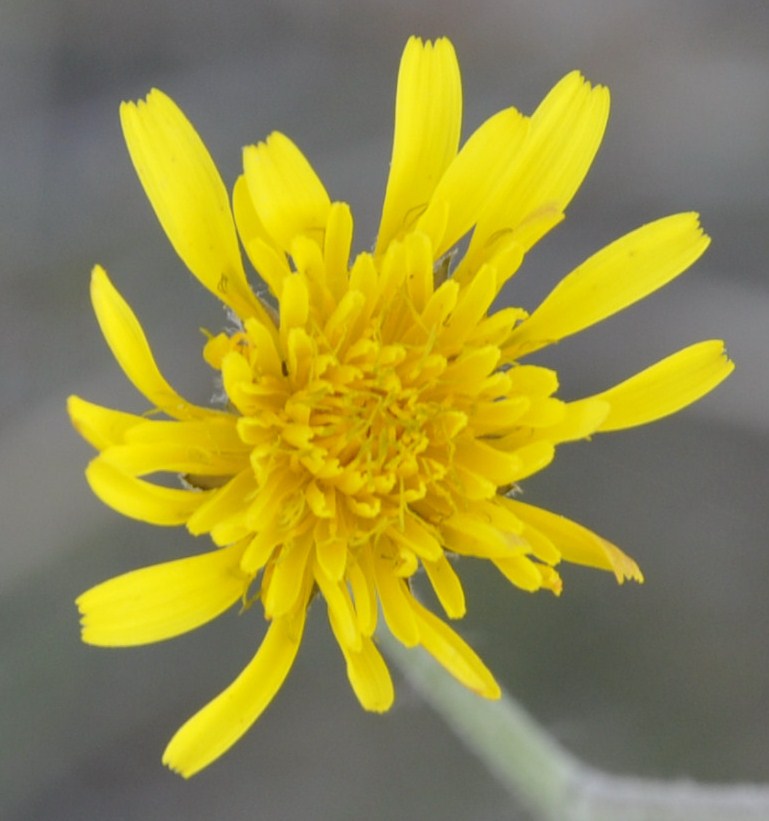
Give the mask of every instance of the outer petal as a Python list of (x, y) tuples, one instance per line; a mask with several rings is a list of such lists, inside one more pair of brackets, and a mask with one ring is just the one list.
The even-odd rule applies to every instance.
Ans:
[(203, 448), (191, 448), (187, 445), (170, 442), (161, 443), (120, 445), (114, 446), (103, 452), (102, 457), (105, 462), (132, 476), (140, 476), (160, 472), (178, 473), (212, 477), (229, 477), (239, 472), (247, 461), (241, 453), (220, 454)]
[(446, 38), (424, 43), (418, 38), (412, 36), (407, 43), (401, 61), (397, 88), (393, 150), (376, 249), (377, 254), (383, 253), (391, 241), (401, 236), (427, 206), (439, 180), (457, 152), (461, 124), (462, 100), (460, 71), (453, 47)]
[(710, 240), (703, 232), (696, 213), (683, 213), (658, 220), (633, 231), (598, 252), (564, 278), (533, 313), (511, 333), (504, 355), (515, 358), (531, 352), (584, 329), (629, 306), (666, 284), (693, 264), (706, 249)]
[(555, 225), (583, 181), (601, 142), (608, 118), (609, 106), (609, 90), (599, 86), (592, 88), (578, 72), (572, 72), (561, 80), (546, 97), (531, 118), (528, 137), (513, 162), (500, 177), (499, 183), (480, 217), (465, 258), (457, 270), (457, 275), (462, 276), (477, 269), (492, 254), (495, 243), (511, 233), (520, 239), (524, 251)]
[(91, 403), (76, 396), (69, 396), (67, 403), (67, 408), (73, 425), (83, 438), (98, 450), (102, 450), (110, 446), (122, 443), (128, 430), (138, 425), (147, 425), (146, 419), (143, 417), (107, 408)]
[(128, 149), (140, 180), (160, 222), (174, 248), (190, 270), (207, 288), (242, 317), (256, 315), (266, 319), (264, 311), (248, 286), (243, 268), (227, 191), (210, 155), (195, 130), (181, 111), (169, 97), (156, 89), (150, 92), (145, 101), (123, 103), (119, 112)]
[(309, 559), (313, 545), (311, 532), (304, 534), (285, 544), (282, 548), (279, 556), (275, 562), (268, 586), (262, 583), (262, 595), (265, 617), (269, 619), (278, 619), (302, 606), (299, 600), (302, 592), (300, 580), (311, 571), (312, 563)]
[(249, 529), (245, 523), (249, 500), (254, 496), (257, 486), (251, 468), (245, 468), (225, 484), (213, 491), (209, 492), (186, 521), (187, 528), (194, 536), (210, 532), (213, 539), (219, 545), (227, 544), (248, 533)]
[(601, 398), (591, 397), (563, 404), (563, 418), (551, 425), (520, 430), (500, 439), (498, 444), (503, 447), (520, 447), (529, 442), (544, 440), (555, 445), (566, 442), (587, 438), (600, 429), (609, 412), (609, 404)]
[(408, 647), (415, 646), (420, 640), (418, 624), (413, 611), (413, 597), (404, 580), (396, 575), (391, 561), (376, 555), (374, 560), (375, 566), (375, 582), (384, 617), (391, 632), (401, 643)]
[(338, 622), (329, 609), (329, 621), (345, 660), (349, 681), (362, 707), (373, 712), (383, 712), (391, 708), (394, 698), (394, 688), (387, 666), (373, 641), (367, 637), (362, 637), (358, 649), (352, 649), (342, 636)]
[(186, 778), (195, 774), (224, 753), (241, 737), (268, 706), (283, 683), (293, 663), (301, 641), (305, 620), (305, 607), (298, 609), (296, 615), (282, 617), (271, 624), (257, 654), (234, 682), (181, 727), (174, 736), (164, 752), (163, 763)]
[(450, 628), (436, 616), (412, 598), (412, 606), (419, 625), (420, 642), (425, 649), (459, 681), (470, 690), (485, 698), (496, 699), (500, 697), (501, 691), (491, 672), (472, 649)]
[(350, 564), (347, 574), (350, 587), (354, 600), (357, 618), (361, 632), (364, 637), (370, 637), (376, 628), (378, 612), (376, 590), (374, 581), (373, 564), (369, 551), (364, 549), (360, 551), (356, 561)]
[(239, 544), (204, 554), (161, 564), (124, 574), (93, 587), (78, 598), (76, 603), (82, 615), (83, 642), (102, 646), (133, 646), (159, 641), (190, 631), (215, 618), (237, 601), (245, 592), (249, 578), (238, 569), (244, 545)]
[(315, 581), (327, 605), (331, 624), (340, 647), (357, 652), (362, 649), (361, 635), (349, 590), (345, 582), (330, 579), (316, 558), (314, 573)]
[(692, 345), (660, 361), (625, 381), (593, 398), (606, 401), (610, 407), (609, 414), (600, 426), (598, 431), (612, 431), (644, 424), (676, 412), (701, 398), (712, 390), (733, 371), (735, 365), (727, 358), (723, 341), (711, 340)]
[(249, 446), (244, 444), (237, 433), (237, 416), (224, 414), (212, 419), (179, 421), (161, 420), (149, 420), (144, 417), (139, 417), (138, 422), (127, 431), (120, 443), (152, 445), (172, 444), (180, 446), (185, 445), (190, 448), (207, 449), (219, 455), (236, 452), (246, 455), (250, 450)]
[(324, 186), (298, 147), (285, 135), (275, 131), (264, 142), (244, 148), (244, 167), (246, 180), (256, 214), (274, 242), (286, 252), (290, 252), (292, 242), (297, 235), (309, 235), (318, 245), (322, 246), (331, 203)]
[(448, 204), (448, 221), (441, 237), (429, 232), (434, 246), (436, 259), (453, 246), (460, 238), (472, 228), (492, 192), (499, 183), (500, 177), (513, 161), (528, 131), (528, 120), (514, 108), (508, 108), (491, 117), (472, 134), (441, 178), (432, 196), (430, 205), (418, 224), (419, 230), (426, 230), (432, 223), (436, 209), (443, 203)]
[(444, 610), (449, 617), (454, 619), (464, 617), (466, 610), (465, 597), (461, 582), (444, 553), (435, 561), (422, 559), (422, 563), (431, 584)]
[(307, 324), (311, 308), (310, 292), (306, 278), (303, 274), (297, 273), (284, 281), (283, 291), (280, 296), (280, 336), (283, 350), (289, 350), (289, 337), (293, 328), (303, 328)]
[(219, 415), (216, 411), (192, 405), (175, 392), (159, 371), (146, 338), (136, 316), (111, 283), (103, 268), (97, 266), (93, 269), (91, 283), (91, 296), (96, 316), (105, 339), (116, 359), (130, 381), (157, 408), (178, 419), (200, 417), (208, 418)]
[(86, 471), (86, 477), (93, 492), (104, 503), (125, 516), (153, 524), (165, 526), (173, 526), (186, 523), (197, 509), (217, 491), (190, 491), (163, 487), (135, 478), (112, 466), (101, 457), (97, 457), (89, 465)]
[(346, 290), (349, 278), (348, 273), (353, 236), (353, 219), (351, 209), (346, 203), (336, 202), (331, 205), (324, 242), (323, 250), (326, 273), (326, 283), (337, 301), (341, 300)]
[(364, 637), (360, 652), (354, 652), (342, 647), (347, 665), (347, 671), (350, 682), (357, 697), (363, 708), (369, 711), (381, 713), (390, 709), (394, 699), (394, 689), (388, 669), (381, 655), (372, 640)]
[(240, 175), (234, 184), (232, 200), (235, 220), (242, 243), (254, 268), (276, 298), (281, 293), (283, 280), (291, 274), (287, 258), (269, 234), (256, 213), (244, 174)]
[(543, 533), (555, 546), (565, 560), (571, 562), (613, 571), (618, 582), (622, 583), (625, 579), (632, 579), (639, 582), (643, 582), (643, 575), (635, 562), (612, 544), (586, 528), (560, 515), (524, 503), (514, 499), (506, 499), (506, 506), (526, 524)]
[(543, 585), (543, 574), (538, 570), (539, 566), (526, 556), (520, 555), (506, 558), (495, 559), (494, 564), (507, 579), (514, 585), (528, 592), (534, 592), (541, 589)]
[[(248, 186), (245, 175), (241, 174), (237, 179), (233, 187), (232, 198), (232, 205), (235, 222), (242, 243), (247, 249), (249, 244), (257, 239), (267, 243), (275, 250), (279, 252), (279, 248), (274, 242), (271, 236), (261, 221), (255, 209)], [(291, 273), (287, 268), (286, 274)]]

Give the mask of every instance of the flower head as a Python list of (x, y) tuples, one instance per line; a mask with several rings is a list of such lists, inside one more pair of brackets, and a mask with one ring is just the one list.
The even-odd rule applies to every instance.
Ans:
[[(215, 549), (126, 574), (90, 589), (78, 599), (86, 643), (115, 646), (155, 642), (199, 627), (235, 604), (259, 601), (270, 626), (255, 656), (236, 680), (176, 733), (163, 760), (188, 777), (226, 751), (266, 708), (286, 677), (298, 650), (310, 601), (322, 597), (355, 694), (367, 710), (386, 711), (393, 701), (393, 684), (374, 640), (380, 610), (390, 632), (406, 646), (422, 646), (467, 687), (490, 699), (500, 691), (487, 666), (451, 628), (416, 598), (410, 582), (422, 570), (448, 619), (462, 618), (466, 604), (454, 557), (482, 557), (522, 590), (562, 591), (556, 566), (563, 560), (611, 571), (619, 581), (643, 578), (633, 559), (580, 525), (517, 498), (518, 483), (549, 465), (559, 444), (651, 421), (681, 409), (714, 388), (732, 369), (719, 340), (696, 343), (598, 395), (569, 402), (557, 398), (558, 374), (525, 357), (634, 303), (690, 267), (709, 244), (694, 213), (678, 214), (643, 226), (604, 248), (566, 276), (534, 312), (491, 306), (532, 246), (562, 219), (599, 146), (608, 117), (609, 93), (572, 72), (557, 84), (530, 117), (506, 108), (483, 123), (459, 150), (462, 87), (454, 49), (446, 39), (425, 43), (413, 37), (405, 48), (398, 80), (392, 161), (375, 250), (351, 257), (353, 219), (346, 203), (333, 201), (296, 144), (278, 132), (244, 150), (244, 170), (230, 197), (201, 139), (176, 105), (159, 90), (120, 108), (124, 134), (135, 168), (168, 238), (191, 272), (229, 308), (234, 327), (207, 339), (202, 355), (219, 376), (224, 400), (213, 407), (196, 406), (180, 396), (161, 375), (139, 323), (99, 266), (93, 271), (91, 297), (104, 336), (127, 377), (165, 419), (128, 414), (71, 398), (69, 408), (75, 427), (99, 452), (86, 471), (95, 495), (122, 514), (158, 525), (185, 525), (192, 535), (208, 534)], [(269, 293), (258, 297), (248, 284), (240, 244)], [(145, 478), (164, 473), (182, 475), (176, 487)], [(465, 253), (456, 259), (452, 249), (469, 234)]]

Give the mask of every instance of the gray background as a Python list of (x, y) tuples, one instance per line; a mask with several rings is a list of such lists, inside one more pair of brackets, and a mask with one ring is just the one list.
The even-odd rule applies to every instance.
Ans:
[(156, 85), (173, 95), (199, 129), (230, 185), (238, 172), (241, 146), (280, 128), (294, 138), (314, 163), (332, 194), (354, 206), (358, 251), (371, 245), (387, 171), (396, 70), (408, 34), (453, 37), (465, 82), (465, 132), (506, 104), (529, 112), (556, 80), (574, 66), (613, 90), (612, 116), (604, 147), (565, 224), (536, 248), (504, 297), (530, 308), (575, 264), (615, 236), (668, 212), (698, 209), (715, 242), (695, 270), (641, 304), (539, 357), (563, 370), (563, 395), (572, 398), (602, 389), (679, 347), (702, 338), (725, 336), (739, 369), (724, 387), (694, 408), (661, 424), (565, 448), (549, 471), (526, 484), (526, 499), (573, 516), (616, 542), (640, 561), (647, 584), (618, 588), (607, 574), (566, 567), (563, 598), (517, 592), (482, 565), (464, 562), (471, 614), (460, 628), (511, 691), (570, 749), (612, 772), (734, 780), (769, 780), (767, 476), (769, 418), (767, 232), (769, 209), (769, 4), (735, 0), (567, 0), (379, 3), (349, 0), (101, 2), (94, 0), (0, 0), (0, 334), (0, 519), (3, 534), (0, 591), (0, 817), (12, 819), (380, 819), (440, 817), (449, 821), (519, 817), (504, 793), (403, 682), (394, 711), (382, 718), (362, 713), (353, 698), (321, 607), (314, 608), (306, 641), (290, 679), (264, 718), (225, 758), (187, 784), (160, 766), (160, 752), (176, 727), (237, 675), (264, 632), (259, 612), (228, 614), (203, 630), (164, 644), (132, 650), (97, 650), (80, 644), (73, 598), (109, 575), (186, 553), (191, 537), (122, 520), (91, 496), (81, 474), (91, 452), (70, 430), (63, 406), (69, 392), (139, 412), (145, 407), (112, 363), (87, 303), (90, 266), (103, 262), (140, 316), (163, 369), (182, 391), (203, 402), (210, 394), (209, 372), (198, 357), (201, 327), (220, 328), (222, 310), (185, 271), (166, 243), (129, 164), (120, 133), (116, 105)]

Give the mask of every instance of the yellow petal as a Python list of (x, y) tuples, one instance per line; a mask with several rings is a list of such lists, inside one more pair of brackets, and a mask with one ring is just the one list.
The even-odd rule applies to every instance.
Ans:
[(548, 466), (555, 456), (555, 447), (551, 441), (535, 441), (517, 449), (515, 454), (519, 461), (519, 467), (510, 480), (510, 484), (520, 481), (538, 472)]
[(608, 415), (597, 430), (612, 431), (648, 423), (678, 411), (701, 398), (712, 390), (733, 371), (735, 365), (727, 357), (723, 341), (711, 340), (697, 343), (669, 356), (623, 382), (592, 398), (607, 402), (610, 408)]
[(248, 544), (241, 561), (241, 567), (245, 573), (254, 575), (265, 566), (272, 556), (275, 548), (283, 542), (286, 537), (285, 528), (274, 519), (263, 526)]
[(422, 563), (432, 586), (443, 608), (449, 618), (460, 618), (465, 615), (466, 609), (464, 592), (459, 578), (445, 555), (441, 555), (439, 559), (432, 561), (423, 559)]
[(265, 616), (269, 619), (279, 618), (295, 609), (301, 593), (301, 581), (305, 576), (310, 565), (309, 560), (313, 544), (310, 532), (284, 544), (275, 561), (271, 578), (266, 590), (262, 587)]
[(306, 279), (301, 273), (297, 273), (284, 280), (282, 292), (280, 298), (280, 333), (283, 351), (289, 349), (288, 340), (289, 332), (294, 328), (303, 328), (308, 319), (310, 309), (309, 292)]
[(266, 243), (275, 251), (280, 254), (280, 250), (261, 221), (255, 209), (245, 176), (241, 174), (237, 179), (233, 187), (232, 202), (233, 213), (239, 236), (243, 245), (248, 248), (249, 244), (256, 240), (260, 240)]
[[(233, 213), (240, 238), (252, 265), (274, 297), (278, 297), (282, 289), (282, 280), (291, 273), (286, 255), (282, 251), (269, 234), (256, 213), (244, 174), (240, 175), (233, 188)], [(272, 332), (277, 322), (273, 322), (268, 325)], [(266, 304), (262, 303), (269, 312)]]
[[(592, 397), (563, 404), (561, 418), (548, 425), (537, 426), (527, 419), (521, 419), (519, 423), (531, 425), (528, 431), (515, 432), (499, 440), (500, 447), (519, 447), (530, 441), (545, 440), (553, 445), (586, 438), (600, 429), (609, 412), (609, 403), (601, 399)], [(546, 402), (553, 400), (539, 400)]]
[(447, 221), (439, 237), (431, 235), (435, 249), (435, 258), (440, 257), (473, 227), (490, 195), (499, 182), (501, 174), (513, 161), (527, 133), (528, 120), (513, 108), (508, 108), (491, 117), (472, 134), (441, 178), (433, 194), (429, 207), (418, 223), (419, 230), (431, 223), (433, 212), (444, 203), (448, 205)]
[(563, 588), (563, 583), (561, 578), (557, 571), (553, 568), (542, 564), (535, 564), (536, 569), (540, 574), (542, 581), (542, 588), (548, 590), (557, 596), (561, 595)]
[(328, 577), (316, 559), (313, 573), (315, 581), (327, 605), (329, 617), (340, 647), (355, 652), (360, 652), (362, 645), (362, 638), (350, 595), (345, 583), (333, 580)]
[(544, 432), (541, 437), (525, 443), (513, 442), (518, 437), (514, 435), (497, 440), (493, 440), (498, 447), (478, 439), (461, 439), (457, 441), (454, 466), (464, 471), (462, 475), (472, 474), (490, 482), (497, 488), (518, 482), (545, 468), (555, 457), (555, 448)]
[[(222, 529), (226, 528), (233, 518), (244, 523), (248, 502), (255, 494), (257, 486), (251, 468), (247, 467), (231, 479), (224, 485), (209, 493), (186, 523), (189, 531), (194, 535), (206, 533), (215, 528)], [(219, 544), (226, 544), (235, 539), (225, 537), (224, 542), (214, 536), (214, 541)], [(244, 524), (243, 529), (248, 531)]]
[(357, 561), (350, 563), (346, 572), (354, 600), (356, 613), (360, 630), (363, 636), (370, 637), (374, 632), (376, 628), (378, 612), (373, 566), (368, 549), (362, 549), (356, 557)]
[(484, 382), (494, 371), (500, 358), (500, 350), (495, 346), (486, 346), (482, 348), (474, 348), (463, 354), (449, 364), (441, 376), (441, 382), (446, 384), (449, 390), (470, 395), (480, 393)]
[(193, 274), (213, 293), (242, 317), (257, 315), (265, 319), (264, 312), (247, 284), (227, 191), (211, 157), (194, 128), (173, 101), (155, 88), (144, 101), (122, 103), (120, 110), (121, 122), (128, 149), (140, 180), (162, 226), (175, 250)]
[(413, 597), (409, 590), (405, 581), (397, 576), (392, 561), (376, 556), (375, 561), (376, 585), (384, 617), (389, 629), (396, 638), (407, 647), (415, 646), (419, 641), (419, 633), (412, 607)]
[(303, 504), (302, 491), (307, 482), (306, 473), (300, 469), (289, 469), (288, 465), (279, 463), (276, 467), (265, 469), (259, 481), (259, 488), (258, 493), (252, 493), (253, 498), (248, 510), (248, 521), (255, 532), (261, 529), (266, 521), (270, 521), (280, 515), (285, 523), (290, 508), (294, 508), (297, 504)]
[(635, 562), (612, 544), (586, 528), (560, 515), (508, 498), (506, 505), (523, 521), (535, 529), (540, 530), (555, 546), (564, 560), (614, 572), (617, 581), (621, 583), (626, 579), (632, 579), (639, 582), (643, 582), (643, 575)]
[(232, 684), (182, 726), (173, 737), (163, 754), (163, 763), (186, 778), (194, 775), (228, 750), (249, 728), (269, 705), (286, 678), (294, 661), (301, 641), (305, 620), (305, 609), (301, 608), (296, 614), (275, 620), (270, 626), (256, 655)]
[(274, 242), (286, 252), (290, 251), (292, 242), (297, 235), (309, 236), (322, 248), (331, 203), (326, 190), (309, 163), (297, 146), (285, 135), (275, 131), (264, 142), (244, 148), (244, 169), (249, 191), (256, 214)]
[(103, 646), (133, 646), (159, 641), (187, 632), (217, 617), (238, 600), (246, 590), (249, 578), (238, 570), (238, 563), (243, 550), (242, 543), (230, 547), (145, 568), (118, 576), (94, 587), (82, 594), (76, 602), (82, 617), (82, 638), (85, 643)]
[[(608, 118), (609, 104), (609, 90), (599, 86), (592, 88), (578, 72), (572, 72), (561, 80), (549, 93), (531, 117), (527, 137), (513, 160), (500, 176), (499, 182), (480, 216), (467, 253), (455, 274), (461, 278), (469, 271), (475, 271), (492, 254), (497, 243), (512, 236), (519, 241), (524, 252), (559, 221), (560, 217), (584, 179), (601, 142)], [(533, 231), (526, 224), (538, 226)]]
[(441, 532), (446, 548), (458, 554), (490, 559), (509, 556), (521, 551), (523, 542), (511, 533), (503, 531), (494, 524), (489, 523), (485, 517), (472, 513), (456, 513), (441, 523)]
[(527, 553), (538, 559), (545, 564), (554, 566), (560, 563), (562, 559), (561, 553), (550, 538), (543, 533), (543, 532), (521, 522), (521, 532), (528, 546)]
[[(389, 244), (380, 261), (377, 285), (377, 307), (384, 309), (392, 304), (395, 300), (400, 299), (405, 284), (406, 272), (406, 262), (405, 243), (400, 240), (394, 240)], [(392, 312), (396, 321), (399, 319), (398, 312)]]
[(462, 436), (455, 443), (454, 463), (489, 480), (497, 487), (508, 484), (516, 480), (520, 467), (520, 461), (517, 454), (503, 451), (486, 441), (467, 436)]
[(510, 383), (510, 394), (518, 393), (530, 397), (545, 397), (550, 396), (556, 392), (559, 386), (557, 373), (551, 369), (540, 366), (528, 365), (516, 365), (507, 372)]
[(218, 454), (223, 454), (238, 451), (245, 455), (251, 449), (241, 441), (237, 431), (237, 416), (223, 414), (211, 419), (175, 421), (165, 420), (149, 420), (144, 417), (138, 417), (139, 422), (127, 430), (123, 438), (123, 443), (148, 445), (165, 444), (174, 444), (180, 446), (206, 448)]
[(521, 589), (530, 592), (538, 591), (542, 586), (543, 579), (536, 564), (526, 556), (520, 555), (506, 558), (495, 559), (493, 563), (510, 582)]
[(222, 386), (229, 402), (246, 418), (253, 416), (257, 411), (258, 400), (249, 389), (253, 386), (254, 375), (249, 362), (241, 351), (231, 350), (221, 359)]
[(347, 663), (347, 674), (356, 695), (363, 708), (369, 711), (380, 713), (389, 710), (394, 700), (394, 688), (387, 666), (371, 638), (364, 638), (362, 644), (361, 651), (355, 652), (343, 649)]
[(455, 308), (445, 327), (442, 338), (446, 340), (449, 351), (461, 350), (465, 339), (486, 315), (497, 294), (497, 285), (496, 270), (490, 266), (483, 266), (476, 276), (460, 291)]
[(354, 331), (358, 325), (358, 321), (365, 307), (365, 297), (359, 291), (347, 291), (336, 304), (326, 322), (324, 333), (329, 345), (337, 349), (348, 340), (355, 339)]
[(566, 403), (554, 398), (533, 396), (530, 400), (529, 406), (518, 421), (522, 427), (532, 428), (536, 430), (548, 430), (563, 422), (566, 417)]
[[(508, 237), (495, 244), (493, 251), (488, 257), (487, 261), (480, 270), (487, 266), (494, 271), (495, 291), (499, 292), (507, 281), (516, 273), (523, 261), (525, 255), (522, 243), (516, 232)], [(522, 308), (514, 309), (518, 315), (514, 318), (516, 323), (529, 315)], [(466, 267), (460, 275), (460, 281), (466, 282), (468, 269)]]
[[(321, 521), (317, 521), (315, 528), (315, 546), (316, 558), (328, 578), (335, 582), (341, 581), (344, 577), (348, 556), (348, 542), (341, 537), (329, 535), (328, 528), (323, 527)], [(323, 520), (324, 525), (329, 520)]]
[(501, 696), (501, 691), (492, 674), (473, 650), (452, 630), (442, 621), (416, 601), (412, 599), (412, 606), (419, 626), (420, 644), (459, 681), (470, 690), (485, 698), (496, 699)]
[[(515, 244), (518, 248), (520, 257), (513, 269), (513, 274), (520, 264), (526, 251), (533, 247), (542, 238), (565, 219), (565, 212), (551, 204), (547, 204), (525, 217), (506, 238), (500, 237), (498, 242), (495, 242), (493, 237), (490, 241), (493, 246), (493, 253), (489, 260), (491, 264), (501, 267), (497, 261), (500, 254), (505, 253), (506, 245)], [(505, 282), (510, 275), (504, 278)]]
[(86, 478), (94, 494), (103, 502), (125, 516), (153, 524), (167, 526), (184, 524), (202, 504), (208, 500), (215, 491), (190, 491), (163, 487), (130, 476), (112, 466), (100, 456), (91, 462), (86, 470)]
[(110, 446), (122, 443), (125, 435), (128, 430), (137, 425), (146, 424), (146, 420), (140, 416), (110, 409), (88, 402), (76, 396), (69, 396), (67, 403), (67, 409), (73, 425), (80, 435), (94, 447), (98, 450), (102, 450)]
[(283, 281), (292, 274), (285, 253), (275, 248), (272, 243), (257, 237), (245, 242), (246, 251), (253, 266), (261, 278), (267, 285), (274, 297), (278, 298), (283, 289)]
[(436, 562), (444, 554), (440, 543), (434, 534), (433, 529), (418, 516), (407, 511), (403, 517), (400, 527), (393, 526), (387, 529), (386, 535), (396, 542), (408, 548), (421, 558)]
[(421, 313), (433, 292), (434, 274), (433, 270), (434, 250), (428, 236), (418, 231), (408, 234), (404, 241), (406, 276), (406, 287), (415, 310)]
[(336, 301), (341, 299), (347, 287), (348, 279), (348, 272), (353, 234), (353, 220), (350, 208), (346, 203), (334, 202), (331, 206), (329, 213), (323, 251), (325, 263), (327, 284)]
[(599, 430), (609, 411), (608, 404), (596, 397), (565, 403), (565, 414), (563, 419), (555, 425), (543, 431), (542, 435), (555, 444), (582, 439), (587, 437), (597, 430)]
[(394, 698), (394, 688), (387, 666), (373, 641), (367, 637), (363, 637), (359, 651), (351, 650), (344, 641), (340, 640), (337, 625), (329, 612), (331, 626), (344, 656), (349, 680), (355, 694), (363, 708), (369, 711), (381, 713), (387, 711), (392, 705)]
[(154, 406), (175, 418), (211, 417), (218, 415), (216, 411), (192, 405), (175, 392), (159, 371), (144, 333), (135, 315), (111, 283), (103, 268), (97, 266), (93, 269), (91, 283), (91, 298), (100, 328), (114, 356), (130, 381)]
[(242, 469), (244, 461), (243, 454), (218, 454), (202, 447), (191, 447), (170, 442), (152, 444), (134, 444), (113, 446), (104, 451), (102, 455), (103, 460), (123, 472), (133, 476), (140, 476), (160, 472), (166, 472), (207, 476), (232, 476)]
[(400, 237), (411, 227), (426, 208), (441, 177), (457, 153), (461, 123), (462, 107), (461, 77), (453, 46), (446, 38), (424, 43), (419, 38), (411, 37), (406, 45), (401, 61), (398, 79), (392, 157), (376, 248), (377, 255), (383, 253), (392, 240)]
[(492, 481), (479, 473), (469, 470), (460, 464), (454, 464), (452, 469), (454, 473), (454, 479), (460, 496), (470, 500), (477, 500), (490, 499), (496, 494), (498, 486)]
[(666, 284), (688, 268), (707, 248), (710, 239), (703, 232), (696, 213), (682, 213), (658, 220), (633, 231), (598, 252), (564, 278), (533, 313), (516, 328), (509, 337), (505, 352), (512, 357), (524, 355), (584, 329), (629, 306)]
[(281, 353), (278, 349), (274, 326), (268, 327), (256, 319), (250, 318), (243, 323), (250, 344), (251, 366), (259, 380), (266, 375), (278, 381), (282, 380), (284, 364)]
[(450, 279), (442, 283), (433, 293), (424, 309), (422, 316), (422, 322), (426, 328), (440, 327), (444, 321), (451, 313), (456, 305), (460, 291), (458, 283)]
[[(319, 305), (323, 305), (323, 301), (329, 299), (330, 294), (325, 286), (325, 268), (322, 247), (315, 239), (303, 234), (299, 234), (291, 241), (290, 254), (297, 271), (303, 273), (308, 281), (313, 287), (314, 302)], [(325, 240), (325, 227), (322, 239)]]
[(496, 494), (492, 500), (477, 502), (472, 506), (472, 512), (482, 520), (486, 521), (504, 533), (519, 534), (523, 531), (523, 524), (513, 512), (506, 507), (507, 497)]
[(369, 311), (373, 311), (377, 297), (378, 271), (372, 254), (365, 251), (356, 256), (350, 271), (349, 290), (363, 293)]

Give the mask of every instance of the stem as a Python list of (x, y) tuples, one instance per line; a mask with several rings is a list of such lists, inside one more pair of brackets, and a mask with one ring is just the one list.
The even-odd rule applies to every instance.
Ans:
[(462, 740), (489, 768), (514, 797), (538, 818), (556, 821), (710, 821), (766, 821), (769, 817), (769, 787), (748, 785), (705, 785), (687, 781), (667, 781), (611, 775), (584, 764), (554, 741), (514, 700), (505, 694), (497, 702), (481, 699), (458, 683), (426, 653), (406, 649), (383, 630), (376, 638), (405, 677)]

